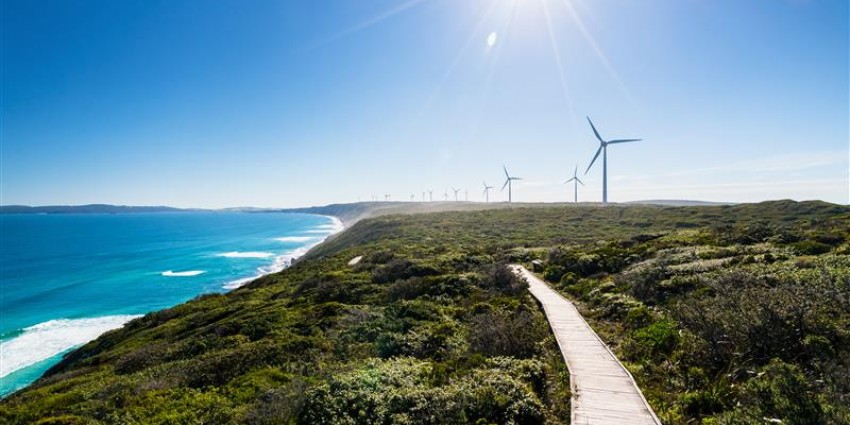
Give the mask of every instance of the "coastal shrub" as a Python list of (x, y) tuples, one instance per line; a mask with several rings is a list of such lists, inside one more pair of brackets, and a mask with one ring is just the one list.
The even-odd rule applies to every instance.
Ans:
[(245, 414), (244, 418), (244, 422), (252, 425), (273, 425), (293, 423), (298, 417), (299, 413), (304, 406), (306, 401), (304, 394), (308, 387), (306, 383), (302, 380), (298, 379), (287, 383), (283, 386), (268, 390), (262, 393)]
[(826, 253), (832, 250), (833, 246), (822, 242), (811, 240), (805, 240), (792, 244), (792, 246), (800, 255), (818, 255)]
[(629, 310), (624, 321), (627, 326), (632, 329), (637, 329), (645, 327), (651, 324), (654, 319), (654, 316), (648, 308), (644, 304), (630, 310)]
[(362, 263), (366, 263), (378, 265), (387, 263), (396, 257), (391, 251), (387, 250), (377, 250), (379, 251), (372, 252), (366, 255), (361, 261)]
[(499, 423), (538, 424), (544, 420), (541, 403), (538, 397), (522, 379), (513, 378), (502, 368), (473, 370), (464, 377), (448, 384), (432, 387), (428, 385), (433, 367), (431, 363), (417, 361), (413, 359), (400, 358), (378, 362), (372, 360), (362, 368), (348, 373), (335, 376), (307, 391), (304, 407), (300, 411), (297, 422), (308, 424), (348, 424), (352, 423), (375, 424), (398, 423), (437, 424)]
[(724, 391), (722, 386), (718, 385), (714, 385), (707, 389), (703, 390), (686, 392), (682, 396), (682, 402), (685, 414), (690, 417), (708, 417), (717, 413), (721, 412), (727, 408), (729, 395)]
[(563, 288), (576, 284), (578, 281), (578, 276), (571, 272), (568, 272), (563, 274), (559, 281), (559, 285)]
[(89, 424), (92, 422), (80, 416), (70, 415), (63, 415), (59, 416), (53, 416), (41, 419), (34, 423), (34, 425), (84, 425)]
[(479, 353), (489, 357), (506, 356), (521, 358), (529, 358), (538, 352), (537, 342), (546, 334), (547, 330), (534, 320), (534, 315), (523, 305), (514, 311), (508, 312), (497, 311), (479, 314), (472, 317), (469, 338), (470, 350), (474, 353)]
[(673, 350), (678, 340), (678, 332), (675, 324), (667, 320), (661, 320), (645, 327), (635, 330), (632, 334), (632, 336), (641, 350), (646, 350), (648, 356), (653, 356), (666, 354)]
[(482, 267), (478, 272), (480, 279), (477, 283), (480, 287), (506, 295), (514, 296), (525, 292), (529, 284), (525, 280), (518, 276), (504, 263), (498, 263), (496, 264), (489, 264)]
[(558, 265), (548, 265), (545, 269), (543, 275), (545, 280), (549, 282), (560, 282), (561, 278), (565, 273), (565, 269)]
[(122, 356), (116, 362), (114, 371), (118, 374), (129, 374), (161, 363), (166, 357), (166, 350), (169, 345), (163, 344), (153, 344), (141, 347)]
[(414, 299), (426, 294), (432, 283), (421, 277), (414, 277), (408, 279), (398, 280), (387, 288), (387, 295), (390, 301)]
[(447, 358), (452, 348), (451, 340), (457, 331), (457, 327), (451, 323), (441, 323), (441, 324), (419, 327), (413, 332), (404, 333), (394, 332), (386, 332), (379, 335), (375, 341), (375, 348), (380, 358), (387, 358), (401, 356), (413, 357), (423, 359), (431, 359), (441, 361)]
[(394, 282), (401, 279), (408, 279), (414, 277), (421, 277), (439, 274), (437, 270), (429, 267), (419, 265), (409, 260), (397, 258), (389, 261), (386, 265), (377, 268), (372, 274), (372, 282), (382, 284)]
[(740, 404), (732, 411), (719, 416), (718, 423), (723, 424), (754, 423), (765, 423), (765, 417), (770, 422), (795, 425), (827, 423), (824, 409), (819, 400), (817, 391), (806, 377), (796, 366), (774, 359), (755, 377), (748, 380), (744, 385), (737, 398)]

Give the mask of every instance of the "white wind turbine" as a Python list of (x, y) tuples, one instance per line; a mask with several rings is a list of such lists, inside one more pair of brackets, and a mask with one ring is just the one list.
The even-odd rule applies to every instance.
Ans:
[(584, 174), (586, 175), (601, 153), (603, 153), (603, 204), (607, 204), (607, 145), (612, 144), (623, 143), (640, 141), (643, 139), (622, 139), (606, 141), (602, 139), (589, 117), (586, 117), (596, 137), (600, 141), (600, 146)]
[(503, 165), (503, 169), (506, 176), (506, 180), (501, 190), (504, 191), (505, 187), (507, 187), (509, 192), (509, 197), (508, 202), (511, 203), (512, 201), (512, 181), (517, 180), (522, 180), (522, 178), (518, 177), (511, 177), (506, 168), (507, 167)]
[(452, 188), (452, 189), (454, 193), (454, 198), (455, 202), (458, 202), (458, 194), (460, 190), (460, 189), (453, 187)]
[(577, 203), (577, 185), (580, 184), (584, 187), (584, 183), (577, 177), (577, 172), (578, 166), (577, 164), (574, 172), (574, 176), (568, 180), (565, 181), (564, 184), (571, 182), (571, 181), (574, 182), (574, 202)]
[(494, 187), (490, 186), (487, 186), (486, 181), (484, 182), (483, 183), (484, 189), (483, 193), (485, 196), (485, 202), (489, 203), (489, 191)]

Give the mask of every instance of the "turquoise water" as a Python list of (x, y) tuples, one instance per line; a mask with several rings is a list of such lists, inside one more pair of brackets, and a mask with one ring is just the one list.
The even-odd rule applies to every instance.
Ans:
[(261, 275), (282, 269), (292, 259), (340, 228), (341, 224), (329, 217), (301, 214), (260, 213), (151, 213), (137, 214), (0, 215), (0, 394), (6, 394), (30, 383), (61, 358), (62, 354), (139, 315), (178, 304), (203, 293), (227, 291)]

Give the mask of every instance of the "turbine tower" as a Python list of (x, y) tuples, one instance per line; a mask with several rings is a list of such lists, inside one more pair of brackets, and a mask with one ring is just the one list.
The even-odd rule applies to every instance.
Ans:
[(603, 204), (607, 204), (607, 145), (612, 144), (623, 143), (640, 141), (643, 139), (625, 139), (611, 140), (609, 141), (603, 140), (589, 117), (586, 117), (596, 137), (599, 141), (600, 145), (596, 153), (584, 174), (586, 175), (601, 153), (603, 154)]
[(511, 203), (512, 201), (512, 181), (516, 180), (520, 180), (523, 178), (517, 177), (511, 177), (506, 168), (507, 167), (503, 165), (503, 169), (506, 176), (506, 180), (501, 190), (504, 191), (505, 187), (507, 187), (509, 192), (509, 197), (508, 202)]
[(483, 183), (484, 189), (483, 193), (485, 196), (485, 202), (489, 203), (489, 191), (494, 187), (490, 186), (487, 186), (486, 181), (484, 182)]
[(458, 202), (458, 194), (460, 190), (460, 189), (453, 187), (452, 188), (452, 189), (454, 193), (455, 202)]
[(444, 189), (444, 201), (448, 202), (448, 194), (447, 189)]
[(433, 202), (433, 190), (428, 190), (429, 198), (429, 202)]
[(577, 203), (577, 185), (580, 184), (584, 187), (584, 183), (577, 177), (577, 172), (578, 166), (577, 164), (574, 172), (574, 176), (568, 180), (563, 183), (565, 184), (570, 182), (574, 182), (574, 202)]

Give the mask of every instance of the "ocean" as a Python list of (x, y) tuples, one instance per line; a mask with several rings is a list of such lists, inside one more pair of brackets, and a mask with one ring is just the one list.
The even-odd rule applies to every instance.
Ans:
[(33, 382), (67, 352), (140, 315), (179, 304), (205, 293), (229, 291), (261, 275), (281, 270), (294, 258), (343, 227), (338, 220), (327, 216), (277, 213), (179, 213), (0, 215), (0, 397)]

